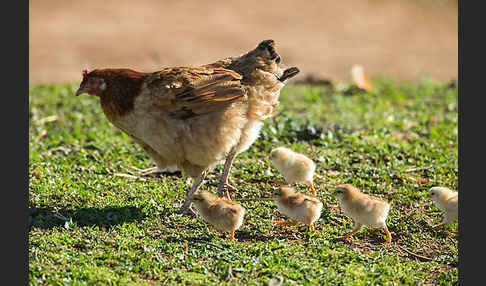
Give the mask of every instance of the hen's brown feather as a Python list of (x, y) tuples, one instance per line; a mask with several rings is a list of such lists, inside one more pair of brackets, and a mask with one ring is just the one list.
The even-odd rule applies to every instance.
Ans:
[(233, 71), (221, 68), (203, 68), (199, 67), (187, 68), (180, 67), (176, 68), (169, 68), (153, 74), (148, 79), (147, 86), (154, 97), (154, 105), (164, 108), (173, 116), (180, 119), (185, 119), (223, 109), (230, 103), (244, 95), (245, 91), (240, 82), (242, 76)]

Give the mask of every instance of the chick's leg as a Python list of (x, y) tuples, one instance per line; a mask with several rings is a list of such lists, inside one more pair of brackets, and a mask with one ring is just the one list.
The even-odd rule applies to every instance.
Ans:
[(228, 182), (228, 178), (233, 161), (236, 155), (236, 153), (233, 149), (229, 154), (226, 159), (224, 167), (223, 172), (218, 188), (218, 193), (219, 197), (221, 197), (226, 196), (229, 200), (230, 198), (228, 190), (235, 191), (236, 189), (235, 187), (231, 186)]
[(362, 224), (360, 224), (356, 223), (356, 225), (354, 229), (350, 232), (344, 235), (343, 238), (345, 239), (349, 239), (352, 235), (360, 230), (362, 226)]
[(316, 192), (317, 193), (313, 185), (313, 182), (312, 181), (308, 181), (307, 183), (311, 189), (312, 190), (312, 194), (315, 196), (316, 196)]
[(197, 190), (203, 181), (207, 173), (207, 171), (203, 171), (201, 175), (195, 179), (191, 188), (188, 192), (185, 200), (183, 204), (179, 210), (174, 213), (181, 215), (186, 213), (189, 209), (191, 205), (191, 200), (193, 195)]
[(387, 235), (387, 239), (385, 243), (390, 243), (391, 241), (391, 234), (388, 229), (386, 225), (384, 225), (383, 229), (384, 229)]
[(279, 221), (272, 221), (272, 223), (278, 224), (284, 226), (294, 225), (297, 223), (295, 222)]
[(231, 236), (231, 241), (237, 241), (237, 240), (234, 236), (235, 231), (233, 230), (232, 229)]

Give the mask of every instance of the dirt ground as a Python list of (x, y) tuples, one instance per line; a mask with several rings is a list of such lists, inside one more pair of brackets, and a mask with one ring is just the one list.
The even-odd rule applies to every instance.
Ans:
[(334, 80), (348, 80), (350, 67), (354, 64), (362, 64), (371, 75), (385, 75), (401, 79), (414, 80), (426, 74), (445, 81), (458, 78), (458, 9), (457, 0), (367, 0), (294, 1), (288, 0), (270, 1), (256, 0), (234, 1), (194, 1), (172, 0), (161, 1), (93, 0), (74, 1), (52, 0), (29, 0), (29, 84), (68, 82), (80, 80), (82, 68), (127, 67), (142, 71), (155, 71), (167, 66), (204, 64), (229, 56), (239, 55), (255, 47), (263, 39), (274, 39), (284, 64), (299, 67), (301, 71), (300, 77), (311, 74)]

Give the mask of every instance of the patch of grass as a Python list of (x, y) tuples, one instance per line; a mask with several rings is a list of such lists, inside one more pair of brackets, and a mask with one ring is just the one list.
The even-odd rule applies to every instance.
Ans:
[[(115, 176), (119, 173), (139, 176), (131, 167), (146, 168), (152, 164), (141, 148), (107, 121), (95, 97), (73, 95), (78, 85), (43, 85), (30, 88), (29, 165), (29, 202), (31, 227), (29, 234), (29, 280), (32, 285), (92, 284), (137, 285), (229, 284), (233, 285), (264, 284), (281, 277), (284, 285), (330, 284), (335, 285), (458, 284), (458, 261), (457, 238), (450, 232), (457, 231), (457, 224), (436, 231), (430, 227), (440, 222), (440, 212), (425, 195), (429, 187), (439, 185), (458, 189), (457, 87), (425, 78), (417, 82), (398, 82), (384, 78), (374, 80), (375, 91), (371, 93), (338, 91), (329, 86), (288, 85), (282, 91), (276, 116), (266, 121), (260, 137), (250, 149), (236, 158), (230, 179), (239, 190), (233, 197), (262, 197), (271, 190), (270, 180), (282, 179), (267, 156), (271, 149), (283, 145), (310, 156), (317, 164), (315, 182), (319, 198), (326, 204), (316, 226), (317, 231), (309, 232), (305, 226), (281, 227), (272, 225), (270, 221), (281, 217), (273, 202), (241, 201), (247, 210), (244, 225), (236, 233), (237, 243), (230, 242), (227, 234), (211, 232), (200, 218), (188, 216), (182, 217), (172, 214), (181, 204), (190, 185), (179, 174), (137, 179)], [(370, 194), (382, 197), (391, 203), (392, 207), (387, 223), (392, 236), (392, 245), (383, 245), (385, 233), (378, 229), (363, 228), (347, 243), (336, 238), (353, 228), (352, 221), (330, 206), (338, 206), (330, 184), (350, 183)], [(222, 168), (221, 164), (211, 172), (202, 188), (215, 191)], [(408, 178), (405, 174), (428, 180), (425, 184)], [(298, 185), (299, 191), (310, 192), (304, 185)]]

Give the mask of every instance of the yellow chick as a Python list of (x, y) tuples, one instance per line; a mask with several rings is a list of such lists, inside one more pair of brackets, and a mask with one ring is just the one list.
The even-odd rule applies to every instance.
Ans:
[(243, 220), (245, 212), (245, 208), (235, 202), (223, 197), (219, 197), (205, 190), (198, 190), (194, 195), (191, 201), (199, 214), (204, 220), (218, 230), (226, 232), (231, 232), (231, 240), (234, 241), (236, 240), (234, 236), (235, 231), (240, 228), (243, 223)]
[(270, 157), (275, 166), (285, 179), (288, 184), (291, 184), (295, 182), (304, 182), (311, 188), (313, 195), (316, 195), (316, 191), (313, 185), (313, 180), (314, 172), (316, 168), (316, 164), (309, 158), (301, 154), (295, 152), (287, 148), (283, 147), (279, 147), (274, 149), (270, 153)]
[(340, 207), (345, 215), (353, 219), (355, 226), (354, 230), (344, 235), (345, 240), (349, 238), (355, 233), (359, 231), (363, 225), (365, 225), (376, 228), (380, 227), (384, 229), (387, 235), (387, 239), (385, 243), (391, 243), (391, 235), (386, 225), (385, 221), (391, 206), (386, 202), (380, 199), (363, 193), (357, 188), (349, 184), (345, 184), (337, 186), (334, 193), (339, 200)]
[(351, 78), (353, 83), (360, 88), (369, 92), (373, 90), (370, 79), (368, 75), (364, 70), (364, 67), (360, 65), (353, 65), (350, 72)]
[(273, 192), (273, 198), (277, 205), (279, 211), (293, 220), (293, 222), (281, 221), (271, 221), (281, 225), (293, 225), (299, 222), (308, 225), (310, 230), (314, 230), (313, 223), (319, 219), (323, 205), (321, 201), (316, 198), (297, 192), (293, 187), (282, 186)]
[(429, 189), (428, 196), (434, 200), (435, 204), (440, 210), (444, 212), (444, 216), (442, 221), (442, 225), (452, 223), (458, 220), (458, 193), (444, 187), (433, 187)]

